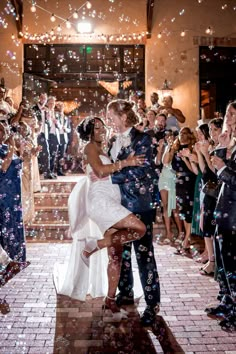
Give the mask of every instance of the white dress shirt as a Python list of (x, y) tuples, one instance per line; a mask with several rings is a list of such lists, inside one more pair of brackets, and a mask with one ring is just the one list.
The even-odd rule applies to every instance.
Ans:
[(110, 151), (111, 156), (114, 162), (115, 161), (116, 161), (118, 155), (122, 147), (126, 147), (130, 145), (131, 142), (129, 134), (132, 128), (133, 127), (130, 127), (124, 132), (116, 135), (116, 139), (114, 142)]

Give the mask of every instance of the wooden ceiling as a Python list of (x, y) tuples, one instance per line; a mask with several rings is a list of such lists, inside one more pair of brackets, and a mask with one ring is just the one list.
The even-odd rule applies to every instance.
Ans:
[[(15, 9), (16, 15), (16, 27), (18, 32), (18, 36), (21, 37), (20, 33), (22, 32), (23, 20), (23, 0), (10, 0), (12, 4)], [(147, 19), (147, 26), (148, 38), (152, 37), (151, 36), (152, 27), (153, 23), (153, 13), (155, 0), (147, 0), (147, 15), (146, 13)]]

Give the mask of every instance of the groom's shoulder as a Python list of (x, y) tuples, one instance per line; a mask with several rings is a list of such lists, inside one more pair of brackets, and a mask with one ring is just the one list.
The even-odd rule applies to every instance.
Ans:
[(144, 140), (151, 140), (151, 136), (148, 133), (144, 132), (143, 132), (139, 130), (134, 127), (133, 130), (133, 136), (135, 139)]

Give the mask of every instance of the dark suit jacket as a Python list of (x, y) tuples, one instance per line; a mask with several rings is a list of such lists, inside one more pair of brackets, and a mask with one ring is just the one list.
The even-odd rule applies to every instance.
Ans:
[[(152, 159), (152, 144), (151, 137), (147, 134), (141, 132), (135, 128), (132, 128), (130, 132), (131, 141), (131, 145), (125, 148), (123, 147), (117, 156), (117, 160), (125, 160), (131, 152), (135, 150), (135, 155), (144, 154), (146, 159), (145, 164), (141, 166), (129, 167), (123, 168), (120, 172), (115, 172), (112, 176), (112, 183), (119, 185), (121, 193), (121, 204), (134, 213), (145, 212), (153, 209), (153, 196), (152, 192), (154, 175), (151, 167)], [(111, 145), (107, 153), (110, 154)], [(113, 142), (114, 138), (110, 141)]]
[(215, 211), (217, 224), (220, 228), (231, 231), (234, 230), (236, 231), (236, 151), (233, 152), (230, 159), (226, 160), (226, 153), (227, 151), (225, 147), (221, 149), (216, 149), (215, 152), (216, 155), (224, 159), (227, 167), (220, 173), (219, 178), (223, 183), (219, 195)]

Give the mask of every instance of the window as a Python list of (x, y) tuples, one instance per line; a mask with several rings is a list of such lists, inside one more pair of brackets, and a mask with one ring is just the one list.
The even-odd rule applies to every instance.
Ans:
[[(110, 96), (109, 92), (99, 84), (99, 81), (105, 81), (106, 83), (119, 82), (119, 97), (128, 97), (129, 90), (139, 90), (144, 91), (145, 81), (145, 45), (134, 45), (70, 44), (49, 44), (45, 45), (41, 44), (25, 44), (24, 49), (24, 95), (31, 99), (36, 95), (41, 92), (46, 83), (48, 93), (55, 95), (60, 100), (76, 100), (80, 105), (80, 110), (87, 112), (93, 111), (97, 112), (105, 106)], [(123, 85), (124, 82), (129, 82), (129, 85)]]
[(201, 46), (199, 50), (199, 69), (200, 87), (200, 105), (202, 114), (202, 118), (210, 119), (218, 115), (224, 115), (226, 107), (229, 101), (236, 99), (236, 47), (215, 47)]

